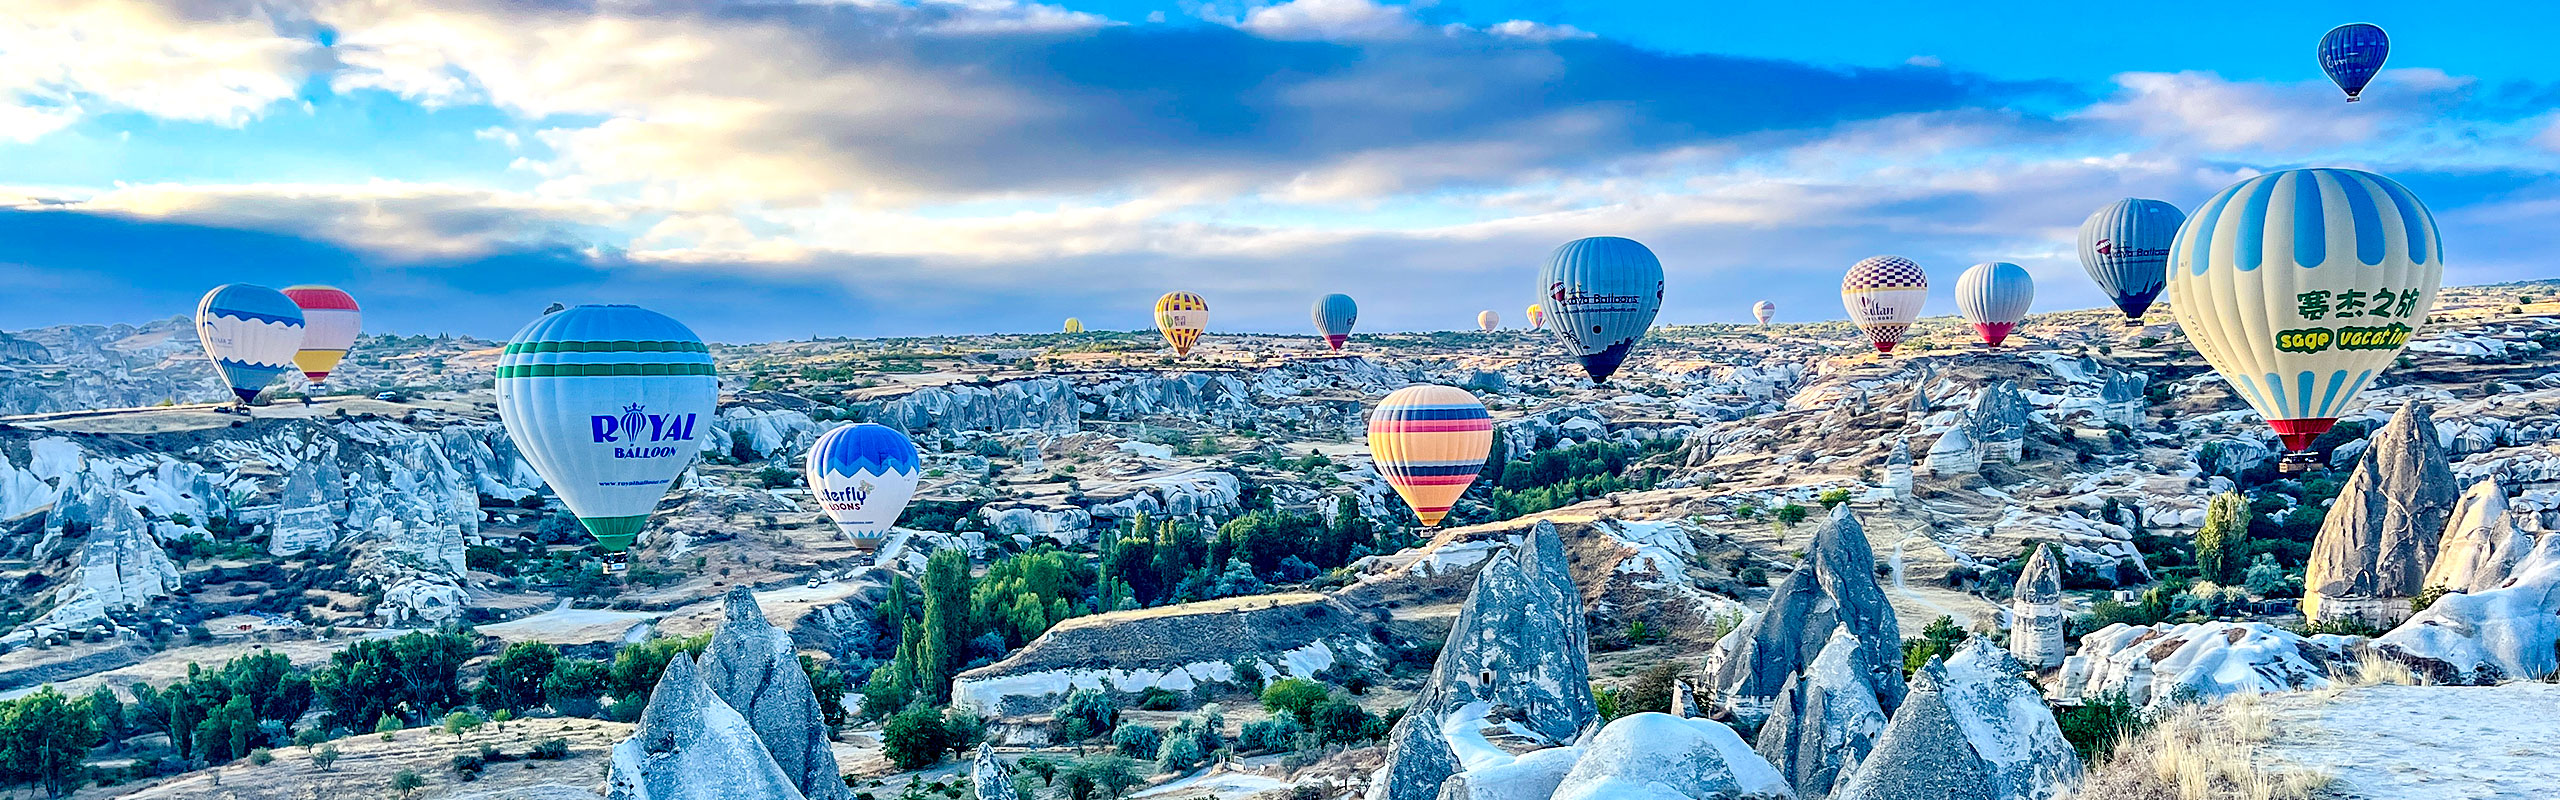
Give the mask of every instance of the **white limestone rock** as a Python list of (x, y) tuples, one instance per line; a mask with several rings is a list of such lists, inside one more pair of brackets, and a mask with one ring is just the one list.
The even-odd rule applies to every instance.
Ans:
[(607, 800), (805, 800), (800, 792), (770, 756), (748, 721), (724, 702), (703, 681), (692, 656), (679, 655), (671, 659), (632, 735), (613, 747), (607, 782)]
[(752, 590), (744, 586), (732, 588), (724, 598), (725, 618), (702, 656), (701, 678), (714, 694), (747, 719), (778, 767), (808, 800), (849, 800), (850, 796), (829, 746), (825, 719), (789, 636), (772, 625), (758, 606)]
[(2306, 637), (2263, 622), (2212, 621), (2208, 622), (2133, 626), (2119, 623), (2081, 637), (2079, 651), (2065, 665), (2063, 702), (2076, 702), (2120, 695), (2137, 708), (2156, 711), (2180, 702), (2209, 701), (2234, 694), (2314, 689), (2329, 685), (2328, 673), (2353, 660), (2349, 652), (2357, 638), (2332, 635)]
[(2545, 533), (2515, 568), (2514, 575), (2494, 588), (2471, 593), (2448, 594), (2374, 642), (2383, 654), (2408, 663), (2440, 683), (2490, 684), (2502, 681), (2546, 678), (2560, 673), (2560, 583), (2560, 533)]
[(2022, 664), (1985, 638), (1971, 639), (1953, 660), (1929, 663), (1913, 678), (1908, 702), (1894, 715), (1869, 756), (1834, 797), (1840, 800), (2047, 800), (2060, 796), (2076, 783), (2082, 766), (2039, 694), (2022, 677)]
[(2495, 480), (2484, 479), (2475, 483), (2460, 497), (2439, 544), (2436, 560), (2425, 577), (2425, 586), (2463, 592), (2477, 592), (2496, 587), (2506, 581), (2533, 543), (2516, 527), (2507, 494)]
[(1827, 645), (1801, 675), (1791, 677), (1772, 706), (1772, 712), (1758, 732), (1754, 749), (1785, 777), (1800, 798), (1824, 798), (1867, 757), (1886, 724), (1886, 715), (1855, 665), (1859, 640), (1842, 628), (1835, 628)]
[(1771, 800), (1796, 797), (1781, 774), (1724, 724), (1709, 720), (1685, 719), (1661, 713), (1645, 712), (1620, 717), (1601, 729), (1557, 787), (1552, 800)]
[(2347, 478), (2314, 543), (2305, 576), (2304, 614), (2315, 621), (2355, 618), (2382, 627), (2394, 626), (2409, 615), (2409, 600), (2420, 594), (2459, 493), (2427, 405), (2419, 402), (2404, 403), (2389, 424), (2372, 434), (2369, 446)]

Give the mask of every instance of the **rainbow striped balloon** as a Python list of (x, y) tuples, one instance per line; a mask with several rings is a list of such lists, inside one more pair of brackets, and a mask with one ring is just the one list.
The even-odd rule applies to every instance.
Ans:
[(1480, 472), (1488, 456), (1492, 440), (1492, 419), (1482, 403), (1467, 391), (1453, 387), (1427, 384), (1405, 387), (1386, 396), (1369, 419), (1368, 438), (1376, 469), (1405, 500), (1425, 527), (1436, 527)]

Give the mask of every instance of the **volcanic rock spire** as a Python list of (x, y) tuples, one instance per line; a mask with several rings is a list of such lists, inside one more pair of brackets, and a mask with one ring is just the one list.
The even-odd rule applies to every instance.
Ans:
[(2313, 621), (2357, 619), (2381, 628), (2393, 626), (2409, 616), (2409, 600), (2422, 592), (2440, 540), (2460, 494), (2428, 407), (2415, 401), (2405, 404), (2387, 425), (2374, 433), (2328, 512), (2307, 564), (2304, 612)]

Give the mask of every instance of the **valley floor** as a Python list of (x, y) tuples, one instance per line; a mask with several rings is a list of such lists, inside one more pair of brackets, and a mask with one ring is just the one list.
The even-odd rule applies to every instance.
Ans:
[(2560, 795), (2560, 684), (2522, 683), (2491, 687), (2430, 687), (2389, 685), (2267, 696), (2272, 732), (2264, 757), (2266, 764), (2324, 771), (2336, 779), (2324, 795), (2337, 800), (2549, 800)]

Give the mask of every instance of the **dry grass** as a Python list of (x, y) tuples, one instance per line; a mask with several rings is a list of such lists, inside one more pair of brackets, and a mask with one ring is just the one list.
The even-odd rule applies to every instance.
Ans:
[(2254, 695), (2240, 695), (2217, 707), (2184, 706), (2122, 745), (2091, 770), (2085, 784), (2071, 796), (2074, 800), (2309, 800), (2334, 780), (2329, 774), (2312, 770), (2262, 768), (2259, 763), (2264, 744), (2274, 736), (2270, 713)]

